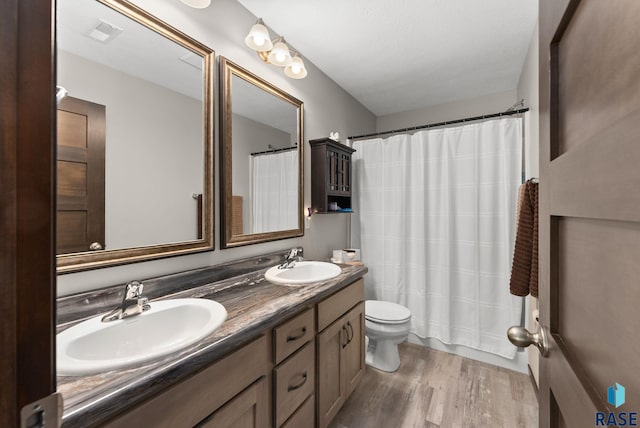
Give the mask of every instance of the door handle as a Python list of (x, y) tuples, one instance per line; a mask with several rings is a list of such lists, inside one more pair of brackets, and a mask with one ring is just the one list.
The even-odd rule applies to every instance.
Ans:
[(89, 250), (93, 251), (102, 250), (103, 248), (103, 246), (98, 242), (94, 242), (90, 244), (89, 249)]
[(538, 330), (533, 334), (523, 327), (517, 326), (513, 326), (508, 329), (507, 334), (508, 338), (513, 345), (520, 347), (527, 347), (531, 345), (536, 346), (543, 357), (547, 357), (549, 353), (549, 344), (546, 329), (539, 325)]

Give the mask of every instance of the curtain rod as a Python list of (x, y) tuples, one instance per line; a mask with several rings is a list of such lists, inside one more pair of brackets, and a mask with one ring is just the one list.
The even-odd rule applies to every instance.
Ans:
[(388, 131), (352, 136), (348, 137), (348, 139), (356, 139), (389, 134), (412, 131), (448, 125), (479, 120), (511, 115), (523, 113), (529, 111), (529, 107), (517, 110), (504, 112), (472, 117), (437, 123), (412, 127), (404, 128)]
[(288, 147), (276, 149), (274, 149), (258, 152), (251, 153), (250, 155), (253, 156), (257, 155), (274, 153), (286, 151), (295, 150), (299, 147), (296, 146), (291, 146), (293, 147)]

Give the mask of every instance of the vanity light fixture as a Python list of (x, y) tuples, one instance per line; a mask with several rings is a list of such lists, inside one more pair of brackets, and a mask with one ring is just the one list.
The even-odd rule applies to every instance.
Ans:
[(297, 54), (293, 58), (291, 63), (285, 67), (284, 72), (288, 77), (296, 79), (301, 79), (307, 76), (307, 71), (302, 60)]
[(211, 3), (211, 0), (181, 0), (183, 3), (191, 7), (200, 9), (208, 7)]
[(288, 65), (292, 62), (292, 58), (288, 47), (285, 43), (283, 38), (278, 38), (274, 44), (273, 48), (268, 54), (268, 62), (272, 64), (277, 66), (284, 67)]
[(245, 42), (247, 46), (258, 52), (267, 52), (273, 49), (273, 44), (270, 38), (269, 33), (262, 19), (258, 19), (258, 21), (253, 25), (245, 39)]
[(260, 18), (251, 28), (245, 39), (245, 44), (252, 49), (256, 51), (259, 57), (265, 62), (280, 67), (284, 67), (284, 72), (288, 77), (296, 79), (301, 79), (307, 76), (307, 71), (303, 61), (299, 54), (292, 55), (283, 37), (279, 37), (272, 41), (267, 28), (264, 24), (264, 21)]

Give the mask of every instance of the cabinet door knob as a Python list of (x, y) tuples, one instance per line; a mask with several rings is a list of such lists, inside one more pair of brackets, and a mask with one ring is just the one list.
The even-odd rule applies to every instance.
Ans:
[(349, 321), (347, 324), (348, 329), (347, 332), (348, 334), (350, 331), (350, 335), (348, 339), (347, 344), (351, 342), (354, 336), (354, 331), (351, 323)]

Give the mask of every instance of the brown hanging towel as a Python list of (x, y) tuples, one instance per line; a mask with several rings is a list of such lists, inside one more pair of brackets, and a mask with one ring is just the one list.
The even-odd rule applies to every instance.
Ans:
[(520, 186), (519, 193), (517, 224), (515, 245), (510, 283), (510, 293), (519, 296), (525, 296), (529, 294), (538, 298), (538, 183), (530, 180)]

